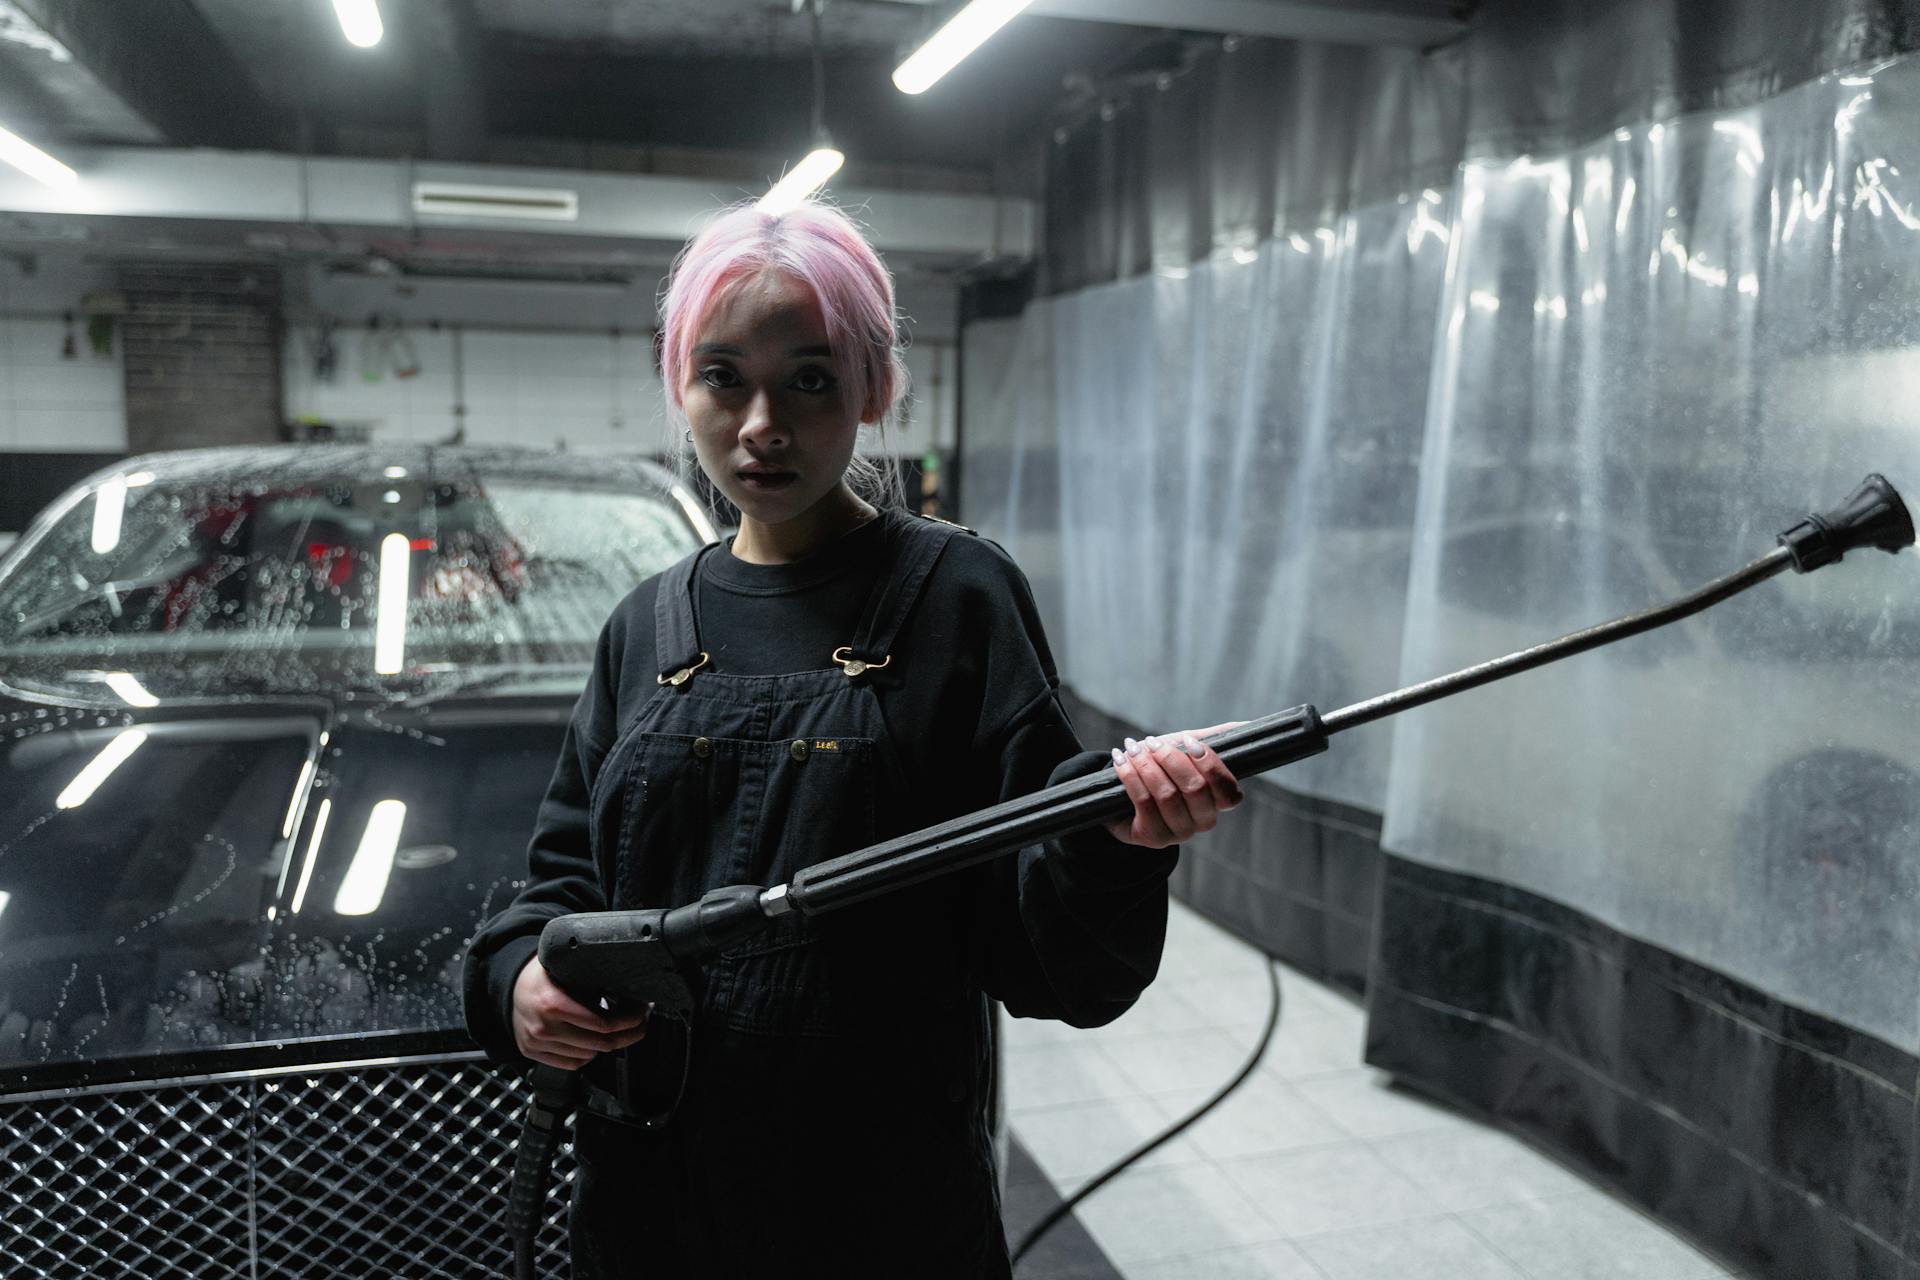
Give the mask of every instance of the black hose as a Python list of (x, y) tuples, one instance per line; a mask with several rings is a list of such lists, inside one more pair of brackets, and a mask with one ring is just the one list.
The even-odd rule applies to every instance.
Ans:
[(1253, 1072), (1269, 1046), (1279, 1020), (1280, 998), (1277, 963), (1269, 958), (1266, 967), (1270, 985), (1270, 1000), (1266, 1024), (1251, 1055), (1228, 1082), (1190, 1113), (1165, 1130), (1121, 1157), (1095, 1176), (1029, 1229), (1012, 1252), (1012, 1261), (1015, 1265), (1044, 1234), (1070, 1213), (1073, 1208), (1131, 1165), (1184, 1131), (1209, 1112), (1240, 1086)]
[(516, 1149), (507, 1210), (507, 1232), (513, 1244), (515, 1280), (537, 1280), (537, 1238), (544, 1219), (552, 1165), (561, 1140), (561, 1127), (572, 1106), (577, 1083), (576, 1073), (549, 1066), (535, 1065), (530, 1076), (532, 1097)]

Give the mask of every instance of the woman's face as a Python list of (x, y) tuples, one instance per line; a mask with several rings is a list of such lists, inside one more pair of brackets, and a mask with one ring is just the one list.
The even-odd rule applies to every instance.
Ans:
[(736, 285), (713, 307), (696, 333), (689, 375), (681, 393), (698, 462), (714, 484), (749, 518), (776, 525), (807, 511), (837, 489), (853, 454), (861, 407), (850, 403), (835, 373), (823, 313), (810, 287), (790, 276), (770, 272)]

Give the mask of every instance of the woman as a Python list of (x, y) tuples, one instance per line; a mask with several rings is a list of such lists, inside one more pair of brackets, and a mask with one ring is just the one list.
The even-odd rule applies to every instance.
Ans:
[(1108, 757), (1082, 754), (1057, 696), (1054, 667), (1025, 578), (999, 547), (962, 529), (882, 505), (878, 469), (855, 453), (860, 426), (887, 422), (905, 393), (890, 276), (856, 228), (840, 213), (813, 202), (777, 218), (743, 207), (720, 216), (680, 255), (664, 300), (663, 381), (702, 471), (740, 510), (738, 534), (636, 587), (607, 622), (536, 825), (527, 889), (473, 941), (466, 970), (468, 1026), (496, 1058), (587, 1070), (590, 1104), (576, 1122), (577, 1176), (572, 1216), (575, 1276), (1008, 1276), (988, 1133), (989, 995), (1014, 1013), (1095, 1027), (1121, 1015), (1155, 974), (1163, 939), (1172, 845), (1211, 826), (1241, 795), (1225, 764), (1190, 733), (1112, 751), (1111, 763), (1136, 804), (1132, 817), (812, 920), (792, 917), (705, 967), (694, 1025), (603, 1015), (559, 991), (533, 954), (544, 921), (566, 912), (682, 904), (721, 884), (780, 884), (806, 865), (1106, 767)]

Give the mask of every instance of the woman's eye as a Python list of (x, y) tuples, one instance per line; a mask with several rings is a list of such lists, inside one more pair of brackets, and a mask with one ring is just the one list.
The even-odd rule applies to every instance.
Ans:
[(837, 379), (825, 370), (815, 367), (801, 369), (795, 376), (792, 385), (797, 390), (808, 393), (819, 394), (830, 392), (837, 384)]
[(715, 389), (731, 389), (739, 385), (739, 380), (732, 370), (724, 366), (710, 366), (700, 370), (698, 376), (708, 386)]

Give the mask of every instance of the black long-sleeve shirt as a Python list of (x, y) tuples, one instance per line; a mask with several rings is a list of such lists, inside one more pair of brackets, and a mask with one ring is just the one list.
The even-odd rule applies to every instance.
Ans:
[[(953, 536), (894, 645), (903, 678), (873, 683), (912, 792), (904, 811), (912, 819), (879, 839), (927, 826), (1097, 770), (1107, 757), (1082, 751), (1057, 695), (1058, 677), (1026, 579), (1010, 557), (988, 538)], [(1128, 1009), (1157, 970), (1166, 921), (1166, 881), (1177, 851), (1128, 847), (1096, 827), (959, 873), (973, 881), (972, 966), (980, 986), (1017, 1016), (1058, 1018), (1079, 1026), (1104, 1025)], [(511, 1032), (511, 990), (546, 921), (559, 913), (607, 909), (589, 841), (588, 798), (603, 758), (656, 686), (655, 577), (640, 584), (615, 610), (600, 634), (591, 675), (575, 709), (529, 846), (529, 883), (513, 904), (484, 927), (472, 946), (466, 972), (467, 1019), (475, 1039), (501, 1061), (518, 1060)], [(773, 565), (748, 564), (723, 551), (706, 556), (694, 590), (700, 638), (715, 673), (763, 675), (829, 668), (832, 650), (847, 643), (882, 564), (887, 522), (914, 518), (887, 511), (801, 560)]]

